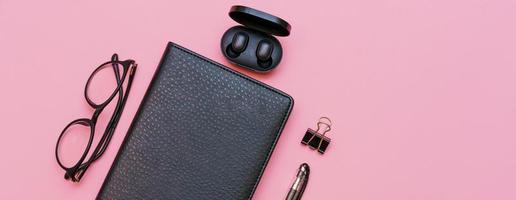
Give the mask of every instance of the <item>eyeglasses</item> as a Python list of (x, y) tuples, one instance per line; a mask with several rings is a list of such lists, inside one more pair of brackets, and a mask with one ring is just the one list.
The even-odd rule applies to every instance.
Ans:
[[(94, 110), (91, 119), (85, 118), (76, 119), (68, 124), (61, 133), (57, 141), (55, 152), (58, 164), (66, 171), (64, 177), (66, 179), (75, 182), (79, 182), (91, 163), (100, 158), (105, 151), (112, 137), (118, 123), (128, 97), (137, 66), (134, 60), (118, 61), (118, 54), (113, 54), (110, 61), (103, 64), (94, 70), (87, 81), (84, 93), (87, 102)], [(100, 115), (115, 98), (116, 104), (113, 109), (113, 113), (97, 145), (91, 153), (90, 151), (94, 139), (97, 122)], [(127, 75), (128, 77), (125, 94), (123, 89), (124, 83)]]

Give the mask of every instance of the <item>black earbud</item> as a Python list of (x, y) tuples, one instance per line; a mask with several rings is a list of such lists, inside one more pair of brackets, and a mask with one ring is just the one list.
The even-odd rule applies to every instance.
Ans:
[(243, 52), (246, 48), (249, 40), (249, 36), (246, 34), (242, 32), (239, 32), (234, 35), (231, 46), (232, 46), (232, 50), (238, 53), (239, 53)]
[(246, 48), (249, 40), (249, 36), (245, 33), (241, 32), (237, 32), (233, 37), (230, 45), (227, 50), (228, 55), (229, 55), (232, 57), (238, 57)]
[(256, 56), (258, 59), (258, 64), (263, 67), (268, 67), (272, 62), (271, 56), (274, 49), (273, 45), (268, 41), (267, 40), (263, 40), (259, 42), (259, 43), (256, 50)]

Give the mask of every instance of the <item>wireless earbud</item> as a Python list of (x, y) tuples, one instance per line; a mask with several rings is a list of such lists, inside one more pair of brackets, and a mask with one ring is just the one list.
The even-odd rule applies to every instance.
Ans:
[(266, 40), (263, 40), (259, 42), (256, 50), (256, 56), (258, 59), (258, 65), (265, 68), (269, 66), (272, 62), (271, 56), (274, 49), (274, 47), (270, 42)]
[(230, 44), (226, 49), (226, 55), (232, 58), (235, 58), (239, 56), (246, 48), (249, 41), (249, 37), (246, 33), (242, 32), (236, 32), (233, 37)]
[(246, 48), (249, 39), (248, 35), (242, 32), (239, 32), (235, 34), (232, 40), (231, 46), (233, 51), (237, 53), (239, 53), (243, 52)]
[(270, 59), (274, 48), (273, 45), (269, 44), (271, 43), (265, 40), (262, 40), (258, 45), (256, 51), (256, 55), (259, 61), (266, 61)]
[(244, 6), (232, 6), (228, 15), (233, 19), (244, 26), (235, 26), (227, 30), (222, 37), (221, 44), (221, 49), (225, 57), (230, 61), (241, 66), (255, 71), (266, 72), (275, 68), (281, 60), (283, 51), (280, 42), (271, 35), (282, 36), (289, 36), (291, 28), (289, 24), (282, 19), (255, 9)]

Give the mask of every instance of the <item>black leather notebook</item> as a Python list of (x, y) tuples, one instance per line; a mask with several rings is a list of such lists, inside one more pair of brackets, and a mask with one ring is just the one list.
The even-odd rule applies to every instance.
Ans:
[(121, 147), (97, 197), (99, 199), (174, 199), (189, 200), (212, 199), (250, 199), (253, 194), (293, 106), (293, 100), (289, 95), (219, 64), (173, 43), (169, 43), (161, 61)]

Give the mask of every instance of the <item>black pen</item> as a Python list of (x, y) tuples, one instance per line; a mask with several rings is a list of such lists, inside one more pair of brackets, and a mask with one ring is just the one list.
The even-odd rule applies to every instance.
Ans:
[(299, 168), (296, 178), (288, 194), (287, 195), (286, 200), (300, 200), (306, 187), (308, 180), (310, 172), (310, 169), (308, 165), (309, 164), (303, 163)]

